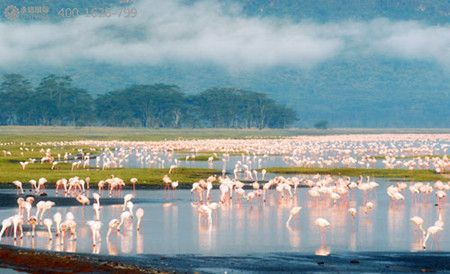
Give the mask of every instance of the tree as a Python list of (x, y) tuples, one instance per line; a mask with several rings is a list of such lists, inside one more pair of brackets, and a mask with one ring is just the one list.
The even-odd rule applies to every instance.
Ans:
[(319, 121), (314, 124), (314, 128), (319, 129), (327, 129), (328, 127), (328, 121), (324, 120), (321, 120)]
[(49, 125), (55, 123), (61, 125), (70, 125), (77, 126), (87, 124), (93, 117), (93, 99), (87, 90), (72, 87), (72, 79), (68, 76), (62, 76), (50, 75), (42, 79), (33, 96), (36, 103), (36, 113), (40, 118), (40, 122), (44, 125)]
[(32, 90), (32, 86), (26, 78), (20, 74), (16, 74), (3, 74), (3, 81), (0, 87), (0, 94), (2, 113), (1, 120), (2, 120), (1, 124), (25, 124), (28, 122), (25, 118), (29, 116), (30, 109), (28, 107), (29, 102), (30, 94)]

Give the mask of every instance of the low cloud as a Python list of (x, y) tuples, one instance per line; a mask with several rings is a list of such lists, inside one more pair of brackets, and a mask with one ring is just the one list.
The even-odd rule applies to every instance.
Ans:
[(307, 68), (334, 58), (341, 58), (349, 55), (363, 56), (369, 54), (376, 54), (395, 58), (421, 60), (436, 62), (446, 67), (450, 67), (450, 26), (431, 26), (415, 21), (393, 21), (386, 19), (379, 19), (370, 21), (317, 23), (310, 21), (294, 23), (282, 19), (272, 18), (246, 17), (237, 5), (227, 7), (215, 1), (200, 1), (190, 5), (174, 0), (151, 0), (138, 2), (135, 6), (138, 13), (135, 18), (128, 18), (113, 16), (109, 18), (89, 18), (81, 17), (56, 23), (16, 21), (4, 21), (0, 23), (0, 67), (5, 68), (18, 64), (65, 65), (80, 61), (92, 61), (105, 63), (131, 65), (135, 64), (158, 65), (170, 62), (214, 64), (232, 68), (263, 68), (284, 65), (290, 65)]

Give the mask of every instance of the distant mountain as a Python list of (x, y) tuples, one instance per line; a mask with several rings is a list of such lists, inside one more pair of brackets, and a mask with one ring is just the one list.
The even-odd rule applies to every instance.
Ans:
[[(288, 65), (284, 65), (248, 70), (233, 70), (216, 64), (206, 63), (169, 62), (152, 66), (146, 65), (130, 65), (108, 64), (83, 60), (57, 67), (42, 67), (38, 65), (17, 66), (9, 69), (2, 69), (0, 73), (17, 72), (27, 77), (35, 84), (43, 77), (51, 73), (58, 74), (68, 74), (72, 77), (76, 86), (86, 88), (94, 94), (102, 94), (109, 91), (121, 89), (134, 84), (168, 83), (178, 85), (184, 91), (191, 94), (198, 93), (210, 87), (234, 87), (268, 93), (270, 97), (297, 110), (299, 121), (295, 126), (310, 127), (319, 120), (327, 120), (329, 127), (450, 127), (450, 92), (449, 69), (437, 63), (412, 58), (407, 60), (393, 56), (368, 55), (363, 57), (339, 56), (307, 68)], [(384, 0), (356, 0), (352, 1), (320, 0), (225, 0), (225, 4), (239, 3), (246, 17), (281, 18), (294, 22), (307, 20), (318, 22), (367, 21), (378, 18), (386, 18), (392, 20), (416, 20), (428, 25), (448, 26), (450, 15), (450, 0)], [(89, 1), (39, 1), (43, 3), (47, 3), (56, 9), (63, 7), (92, 7), (110, 5), (110, 1), (93, 0)], [(31, 5), (34, 1), (18, 0), (13, 3), (17, 6)], [(2, 11), (8, 3), (1, 2), (0, 7)], [(180, 1), (190, 5), (198, 1)]]
[[(433, 24), (448, 24), (450, 16), (450, 2), (445, 0), (410, 0), (406, 1), (402, 0), (306, 0), (293, 0), (289, 1), (279, 0), (248, 0), (238, 2), (243, 3), (245, 13), (251, 16), (264, 16), (287, 17), (295, 21), (310, 19), (323, 22), (346, 20), (369, 20), (381, 17), (398, 20), (415, 20), (424, 21)], [(232, 0), (227, 0), (230, 2), (235, 2)]]
[[(431, 24), (448, 24), (450, 16), (450, 2), (446, 0), (225, 0), (220, 1), (226, 5), (238, 3), (242, 7), (242, 11), (249, 16), (264, 16), (283, 17), (297, 22), (305, 19), (323, 22), (346, 20), (369, 20), (381, 17), (399, 20), (414, 20), (425, 21)], [(57, 13), (62, 8), (76, 8), (80, 9), (89, 8), (105, 8), (115, 6), (132, 6), (139, 0), (38, 0), (16, 0), (12, 1), (0, 1), (0, 10), (4, 10), (8, 5), (14, 5), (18, 7), (39, 6), (47, 6), (52, 12)], [(198, 0), (180, 0), (181, 3), (188, 4), (199, 2)]]

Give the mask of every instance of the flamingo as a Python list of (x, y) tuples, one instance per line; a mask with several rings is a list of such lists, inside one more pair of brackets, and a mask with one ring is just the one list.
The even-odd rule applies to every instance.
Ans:
[(60, 179), (56, 181), (56, 191), (55, 189), (57, 196), (59, 193), (59, 188), (63, 188), (64, 189), (64, 193), (68, 192), (67, 191), (67, 179)]
[(141, 220), (144, 214), (144, 210), (141, 208), (140, 208), (136, 210), (136, 216), (138, 221), (137, 222), (137, 228), (138, 232), (140, 230), (140, 226)]
[(96, 203), (100, 205), (100, 200), (99, 202), (100, 196), (98, 193), (93, 193), (93, 197)]
[(371, 202), (367, 202), (365, 206), (365, 212), (367, 215), (369, 211), (370, 213), (370, 211), (374, 206), (375, 205)]
[(261, 172), (262, 176), (261, 181), (264, 181), (265, 179), (266, 171), (267, 173), (266, 169), (263, 169)]
[(174, 198), (176, 193), (176, 188), (177, 188), (179, 184), (178, 181), (175, 181), (171, 183), (171, 186), (174, 192)]
[(27, 219), (29, 219), (31, 215), (31, 211), (32, 207), (31, 203), (27, 201), (26, 201), (22, 203), (22, 207), (25, 208), (25, 209), (27, 213)]
[(133, 214), (134, 203), (130, 201), (128, 201), (126, 206), (131, 214), (132, 216)]
[[(426, 243), (430, 235), (432, 235), (433, 238), (432, 243), (434, 240), (434, 235), (442, 231), (443, 229), (442, 227), (436, 226), (432, 226), (427, 229), (427, 233), (426, 236), (423, 241), (423, 246), (422, 244), (423, 249), (426, 249)], [(430, 247), (432, 245), (431, 243)]]
[(17, 180), (16, 180), (12, 182), (17, 188), (17, 195), (19, 195), (19, 187), (21, 191), (21, 194), (25, 194), (24, 193), (22, 186), (22, 182), (21, 182)]
[(31, 186), (31, 187), (32, 192), (34, 188), (37, 192), (37, 184), (36, 180), (30, 180), (29, 182)]
[(66, 233), (69, 228), (68, 224), (66, 222), (62, 222), (60, 225), (61, 237), (61, 244), (64, 245), (64, 241), (66, 234)]
[(109, 236), (113, 229), (117, 228), (120, 223), (121, 222), (117, 219), (112, 219), (109, 223), (109, 227), (106, 237), (108, 241), (109, 237)]
[[(49, 236), (49, 240), (53, 240), (52, 239), (51, 227), (53, 223), (51, 219), (47, 218), (45, 219), (44, 220), (44, 224), (47, 228)], [(34, 235), (33, 236), (34, 238)]]
[(54, 235), (58, 237), (60, 233), (60, 224), (62, 220), (62, 217), (60, 213), (58, 212), (56, 213), (55, 213), (53, 217), (53, 222), (54, 220), (56, 227), (57, 231), (58, 232)]
[(315, 225), (320, 227), (321, 231), (321, 244), (325, 245), (326, 241), (325, 236), (326, 238), (325, 229), (325, 228), (331, 226), (331, 225), (326, 219), (322, 218), (317, 218), (315, 221)]
[(31, 225), (32, 234), (32, 238), (36, 237), (35, 236), (35, 227), (37, 223), (37, 218), (34, 216), (33, 216), (29, 218), (27, 222), (30, 226)]
[(102, 181), (99, 181), (98, 186), (98, 191), (100, 195), (102, 194), (103, 190), (103, 188), (106, 183), (104, 180), (100, 180)]
[(353, 219), (354, 221), (357, 212), (355, 208), (349, 208), (348, 212)]
[(100, 205), (98, 203), (94, 203), (93, 206), (94, 212), (95, 210), (95, 215), (98, 222), (100, 219), (99, 211), (100, 209)]
[(133, 195), (132, 194), (128, 194), (124, 196), (124, 198), (123, 211), (125, 211), (127, 204), (133, 197)]
[(163, 179), (163, 181), (165, 184), (164, 192), (166, 189), (166, 187), (169, 191), (169, 184), (172, 182), (168, 175), (164, 175), (162, 181)]
[(290, 221), (293, 217), (294, 216), (298, 214), (302, 208), (303, 207), (298, 206), (293, 207), (290, 211), (290, 215), (286, 223), (286, 226), (289, 226)]
[(132, 216), (131, 212), (127, 211), (123, 211), (125, 212), (122, 212), (120, 218), (121, 216), (121, 220), (117, 228), (117, 229), (120, 233), (120, 228), (122, 224), (123, 224), (125, 220), (128, 220), (132, 218)]
[(25, 200), (21, 197), (20, 196), (17, 200), (19, 214), (22, 214), (23, 208), (23, 203)]
[(206, 185), (207, 192), (206, 193), (206, 200), (209, 201), (210, 199), (210, 193), (213, 187), (212, 183), (211, 182), (207, 182)]
[(27, 161), (24, 162), (20, 161), (20, 165), (21, 165), (23, 170), (27, 169), (29, 162)]
[(138, 179), (136, 178), (131, 178), (130, 181), (133, 185), (133, 198), (135, 195), (135, 185), (138, 181)]
[(47, 179), (42, 177), (43, 178), (41, 178), (38, 180), (37, 193), (40, 193), (41, 190), (42, 189), (40, 188), (45, 189), (45, 184), (47, 181)]
[(16, 240), (17, 236), (17, 229), (20, 228), (20, 236), (19, 234), (20, 240), (23, 236), (23, 230), (22, 226), (24, 219), (23, 221), (23, 216), (19, 215), (14, 215), (12, 218), (12, 222), (14, 229), (14, 240)]
[(44, 201), (39, 201), (36, 205), (37, 210), (36, 213), (36, 218), (39, 219), (39, 215), (42, 211), (43, 214), (44, 208), (46, 206), (46, 202)]
[(70, 231), (72, 235), (72, 238), (75, 242), (77, 238), (76, 228), (77, 224), (73, 219), (68, 219), (66, 215), (66, 219), (65, 222), (70, 230)]
[(48, 214), (50, 214), (50, 210), (55, 204), (53, 201), (46, 201), (43, 207), (40, 220), (41, 225), (42, 223), (43, 216), (46, 210), (48, 210), (49, 211)]
[(415, 225), (415, 233), (419, 232), (418, 231), (418, 227), (423, 232), (423, 236), (425, 236), (426, 233), (422, 226), (424, 222), (424, 221), (421, 217), (417, 216), (415, 216), (410, 219)]
[(90, 227), (92, 235), (92, 245), (95, 246), (96, 246), (97, 240), (97, 238), (99, 243), (101, 242), (100, 231), (101, 228), (103, 224), (99, 221), (88, 221), (86, 224)]
[(83, 224), (84, 222), (84, 214), (85, 216), (84, 212), (85, 204), (90, 204), (90, 202), (89, 198), (88, 198), (84, 195), (81, 194), (76, 197), (76, 200), (82, 204), (83, 208)]
[(202, 205), (198, 208), (198, 212), (201, 214), (207, 214), (208, 218), (208, 224), (212, 224), (212, 209), (206, 205)]
[(8, 228), (13, 224), (12, 219), (13, 221), (13, 217), (9, 217), (5, 219), (2, 222), (2, 228), (0, 232), (0, 241), (2, 238), (3, 234), (7, 228)]

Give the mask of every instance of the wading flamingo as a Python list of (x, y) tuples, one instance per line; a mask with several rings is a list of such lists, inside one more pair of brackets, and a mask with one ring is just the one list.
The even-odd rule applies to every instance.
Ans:
[[(436, 226), (432, 226), (427, 229), (427, 233), (426, 236), (423, 241), (423, 246), (422, 244), (423, 249), (426, 249), (426, 243), (430, 235), (432, 235), (432, 243), (433, 243), (435, 239), (434, 240), (434, 235), (442, 231), (443, 229), (442, 227)], [(432, 245), (433, 244), (430, 244), (430, 249)]]
[(299, 213), (302, 208), (303, 207), (297, 206), (293, 207), (290, 211), (290, 215), (286, 223), (286, 226), (289, 226), (289, 224), (292, 218)]
[(315, 225), (320, 227), (321, 231), (321, 245), (325, 246), (326, 244), (326, 235), (325, 228), (331, 226), (331, 225), (326, 219), (322, 218), (317, 218), (315, 221)]
[(97, 238), (99, 243), (101, 242), (100, 231), (102, 224), (100, 221), (88, 221), (86, 224), (90, 227), (92, 235), (92, 245), (95, 246), (96, 246), (97, 242)]
[(53, 220), (55, 223), (57, 231), (55, 235), (57, 237), (59, 236), (60, 232), (60, 226), (62, 219), (62, 217), (60, 213), (58, 212), (54, 214), (53, 219)]
[(133, 198), (135, 195), (135, 185), (138, 181), (138, 179), (136, 178), (131, 178), (130, 181), (132, 183), (133, 187)]
[(107, 241), (109, 237), (109, 236), (113, 229), (117, 228), (120, 223), (121, 222), (117, 219), (112, 219), (109, 223), (109, 227), (106, 237)]
[(20, 233), (19, 237), (20, 239), (23, 238), (23, 230), (22, 226), (23, 222), (24, 221), (23, 216), (19, 215), (14, 215), (12, 218), (12, 222), (14, 229), (14, 240), (16, 240), (17, 236), (17, 229), (20, 228)]
[(144, 210), (141, 208), (140, 208), (136, 210), (137, 226), (137, 231), (141, 230), (140, 229), (140, 226), (141, 220), (144, 215)]
[(417, 216), (415, 216), (410, 219), (415, 225), (415, 234), (417, 234), (419, 228), (422, 232), (424, 237), (426, 233), (422, 226), (424, 222), (424, 221), (421, 217)]
[(76, 197), (76, 200), (82, 204), (83, 210), (83, 222), (84, 224), (85, 209), (84, 211), (85, 205), (86, 204), (90, 205), (90, 201), (89, 198), (88, 198), (84, 195), (81, 194)]
[(117, 229), (120, 233), (120, 228), (122, 224), (123, 224), (125, 220), (129, 220), (133, 217), (132, 216), (131, 212), (127, 211), (123, 211), (125, 212), (122, 212), (120, 218), (121, 216), (121, 220), (117, 228)]
[[(0, 241), (2, 238), (3, 234), (13, 223), (12, 221), (13, 217), (9, 217), (5, 219), (2, 222), (2, 228), (0, 232)], [(6, 234), (8, 234), (7, 232)]]
[(53, 223), (51, 219), (47, 218), (44, 219), (44, 224), (47, 228), (49, 237), (49, 240), (53, 240), (52, 239), (51, 227)]
[(33, 216), (29, 218), (27, 222), (30, 226), (31, 224), (31, 228), (32, 232), (31, 234), (33, 239), (35, 236), (35, 227), (37, 223), (37, 218), (34, 216)]
[(21, 191), (21, 194), (25, 194), (24, 193), (22, 186), (22, 182), (21, 182), (17, 180), (16, 180), (12, 182), (17, 188), (17, 195), (19, 195), (19, 187)]
[(124, 196), (124, 198), (123, 211), (125, 211), (127, 206), (127, 204), (133, 197), (133, 195), (132, 194), (128, 194)]

